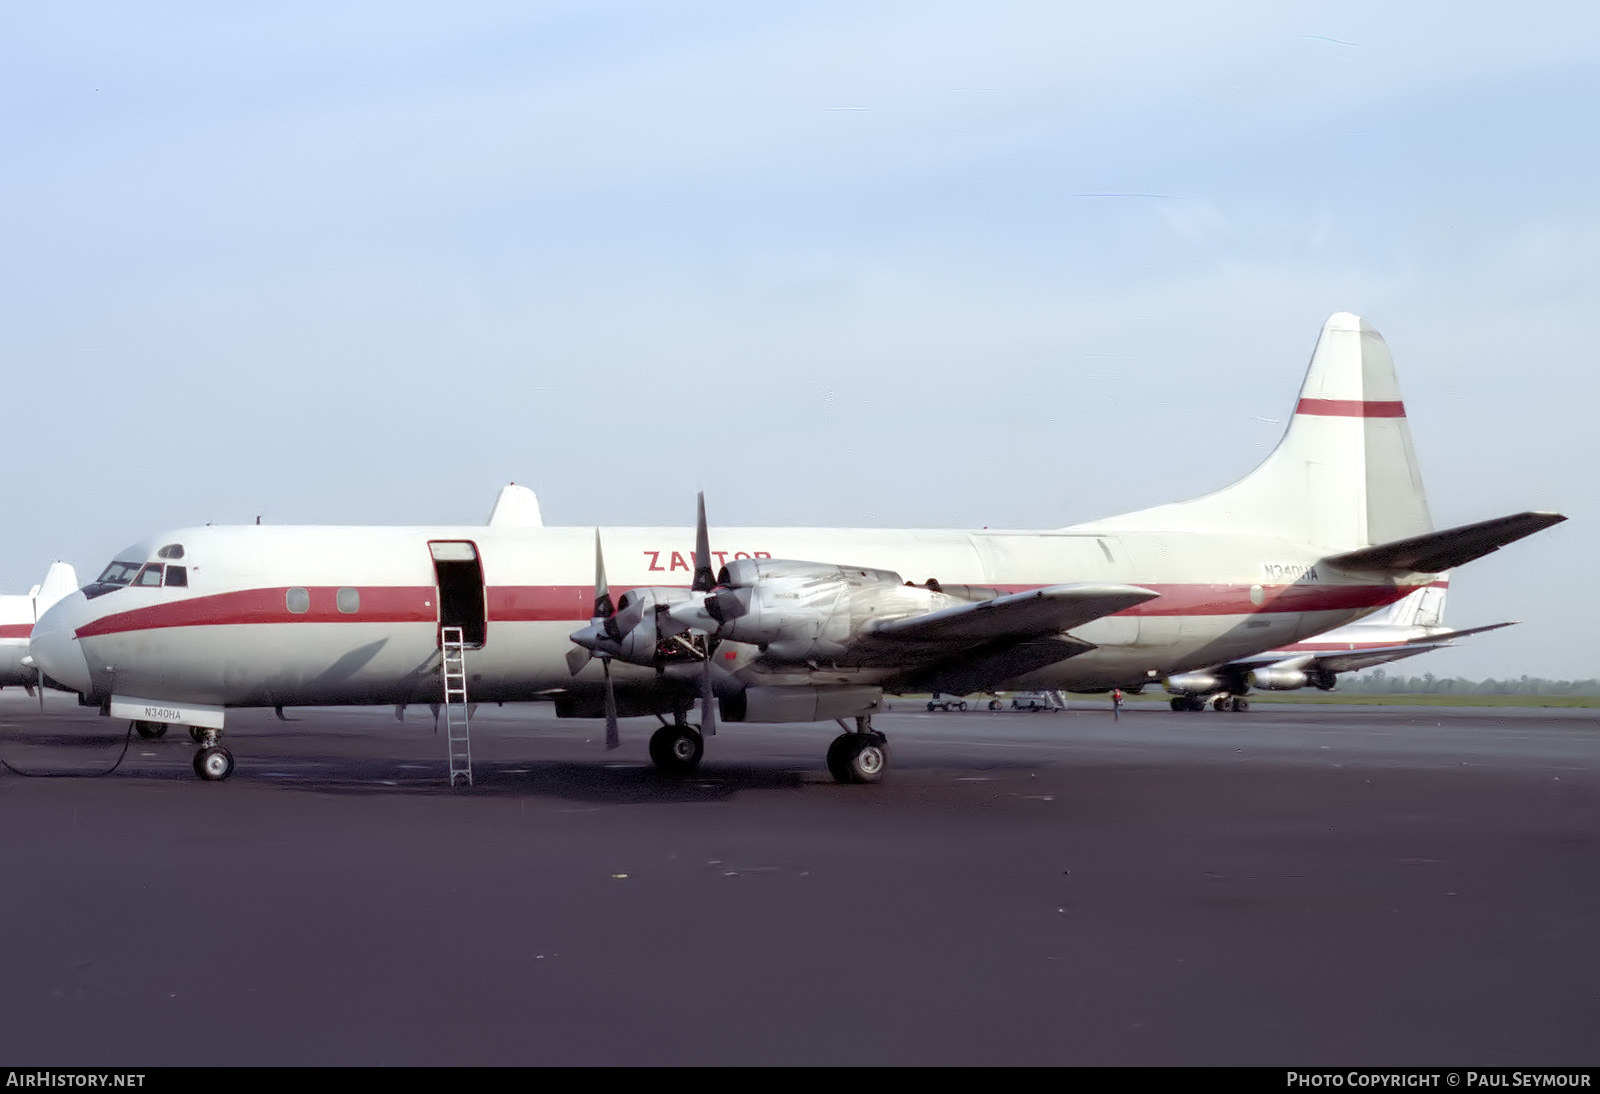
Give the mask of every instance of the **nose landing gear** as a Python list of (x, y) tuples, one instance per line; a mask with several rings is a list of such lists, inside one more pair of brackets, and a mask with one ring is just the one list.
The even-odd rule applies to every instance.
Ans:
[(233, 771), (234, 761), (231, 752), (217, 743), (220, 736), (220, 730), (206, 728), (190, 727), (191, 736), (202, 746), (195, 753), (193, 764), (196, 775), (204, 781), (220, 781), (229, 777)]

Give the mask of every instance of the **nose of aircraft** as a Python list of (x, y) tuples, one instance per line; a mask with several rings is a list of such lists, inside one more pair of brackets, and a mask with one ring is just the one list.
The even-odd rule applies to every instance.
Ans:
[(56, 603), (34, 624), (29, 643), (30, 655), (47, 676), (65, 686), (86, 695), (91, 691), (91, 679), (85, 655), (75, 633), (80, 621), (86, 614), (87, 600), (81, 592), (74, 592)]

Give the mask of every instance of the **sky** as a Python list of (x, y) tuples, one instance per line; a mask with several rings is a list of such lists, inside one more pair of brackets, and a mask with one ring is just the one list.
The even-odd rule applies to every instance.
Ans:
[(505, 481), (533, 486), (550, 525), (688, 525), (704, 488), (713, 524), (1053, 528), (1203, 493), (1239, 478), (1277, 442), (1320, 326), (1336, 310), (1360, 312), (1393, 351), (1437, 526), (1552, 508), (1572, 519), (1454, 574), (1447, 623), (1523, 622), (1407, 665), (1442, 675), (1600, 677), (1595, 350), (1600, 260), (1600, 8), (1581, 2), (1474, 8), (1452, 3), (583, 3), (12, 4), (0, 8), (0, 330), (11, 460), (0, 590), (26, 592), (55, 557), (96, 573), (119, 548), (164, 528), (210, 522), (477, 524)]

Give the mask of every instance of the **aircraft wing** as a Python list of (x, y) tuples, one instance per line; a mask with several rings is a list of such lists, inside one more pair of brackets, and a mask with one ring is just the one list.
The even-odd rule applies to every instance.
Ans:
[(922, 644), (962, 647), (998, 640), (1013, 641), (1058, 634), (1157, 597), (1161, 594), (1136, 586), (1100, 583), (1062, 584), (960, 605), (920, 615), (873, 624), (863, 629), (861, 641), (891, 649), (897, 644), (908, 646)]
[(882, 623), (864, 632), (852, 645), (847, 659), (854, 665), (895, 667), (903, 671), (885, 686), (892, 689), (933, 690), (963, 695), (989, 688), (1096, 647), (1062, 632), (1154, 598), (1160, 594), (1136, 586), (1096, 583), (1051, 586)]

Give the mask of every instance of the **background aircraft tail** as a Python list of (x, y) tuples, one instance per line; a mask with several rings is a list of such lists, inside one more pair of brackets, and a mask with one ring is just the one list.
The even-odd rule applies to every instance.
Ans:
[(1255, 533), (1299, 540), (1333, 553), (1418, 536), (1433, 528), (1391, 355), (1382, 337), (1357, 315), (1340, 312), (1328, 319), (1317, 342), (1290, 423), (1276, 448), (1253, 472), (1222, 490), (1188, 501), (1165, 505), (1100, 522), (1104, 527), (1155, 530)]
[(77, 590), (79, 584), (73, 567), (67, 563), (58, 561), (51, 564), (42, 583), (33, 590), (35, 620), (42, 616), (46, 610), (64, 597)]

